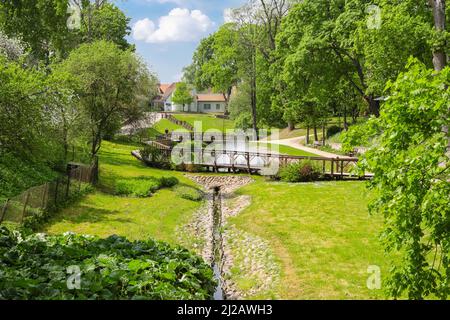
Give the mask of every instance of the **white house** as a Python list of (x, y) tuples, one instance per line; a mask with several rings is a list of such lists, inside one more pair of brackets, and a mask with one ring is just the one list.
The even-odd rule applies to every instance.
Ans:
[(221, 94), (208, 93), (202, 94), (192, 90), (191, 94), (194, 99), (193, 103), (184, 106), (175, 104), (172, 101), (172, 97), (176, 89), (177, 82), (170, 84), (159, 84), (159, 95), (153, 102), (153, 107), (167, 112), (189, 112), (212, 113), (225, 113), (226, 103), (225, 97)]

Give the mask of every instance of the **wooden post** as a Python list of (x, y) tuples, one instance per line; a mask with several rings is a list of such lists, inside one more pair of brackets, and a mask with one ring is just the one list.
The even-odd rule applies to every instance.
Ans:
[(30, 190), (29, 190), (26, 195), (23, 209), (21, 221), (21, 223), (22, 225), (25, 218), (26, 212), (26, 207), (27, 207), (30, 195)]
[(0, 224), (1, 224), (3, 220), (6, 213), (7, 208), (10, 200), (8, 199), (7, 199), (2, 209), (0, 219)]
[(81, 190), (81, 186), (82, 176), (83, 168), (81, 167), (78, 168), (79, 172), (79, 176), (78, 178), (79, 182), (78, 187), (78, 192), (82, 191)]
[(333, 179), (334, 175), (334, 160), (332, 157), (331, 162), (331, 176)]
[(342, 180), (344, 176), (343, 172), (344, 168), (344, 160), (341, 160), (341, 178)]
[(323, 169), (322, 167), (323, 171), (322, 173), (325, 174), (326, 170), (326, 160), (323, 160)]

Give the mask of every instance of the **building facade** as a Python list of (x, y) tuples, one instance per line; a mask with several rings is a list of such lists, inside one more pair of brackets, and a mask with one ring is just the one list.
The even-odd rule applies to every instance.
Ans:
[(198, 93), (194, 90), (190, 91), (194, 101), (189, 105), (184, 106), (173, 103), (172, 100), (173, 95), (176, 90), (177, 83), (173, 83), (171, 84), (160, 84), (158, 88), (159, 92), (158, 97), (152, 101), (152, 106), (155, 110), (167, 112), (177, 112), (212, 113), (225, 113), (226, 109), (226, 100), (223, 94), (207, 93)]

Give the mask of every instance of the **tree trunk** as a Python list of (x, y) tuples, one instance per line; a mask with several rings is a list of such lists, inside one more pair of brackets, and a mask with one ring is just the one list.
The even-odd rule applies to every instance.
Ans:
[[(434, 20), (435, 30), (438, 32), (445, 32), (446, 24), (446, 11), (445, 13), (446, 7), (445, 0), (430, 0), (432, 5)], [(445, 68), (447, 63), (447, 59), (445, 49), (441, 49), (433, 51), (433, 63), (436, 71), (440, 71)], [(443, 48), (446, 46), (440, 46)]]
[(306, 144), (309, 145), (310, 143), (310, 127), (311, 126), (307, 125), (307, 129), (306, 140)]
[(259, 137), (257, 125), (257, 106), (256, 85), (256, 53), (254, 53), (254, 55), (252, 59), (252, 73), (251, 78), (252, 76), (251, 83), (251, 102), (253, 129), (255, 133), (257, 142), (259, 139)]
[[(433, 10), (434, 22), (435, 28), (437, 32), (445, 32), (446, 28), (446, 7), (445, 0), (429, 0)], [(433, 51), (433, 61), (434, 69), (439, 72), (445, 68), (447, 64), (447, 59), (445, 49), (442, 49)], [(442, 132), (447, 136), (448, 143), (447, 144), (446, 156), (450, 158), (450, 134), (448, 125), (444, 125), (442, 128)], [(450, 115), (450, 109), (449, 108), (446, 118)], [(445, 45), (440, 47), (445, 48)]]
[(380, 102), (374, 99), (376, 98), (372, 95), (369, 96), (365, 96), (364, 98), (367, 102), (369, 105), (369, 113), (376, 116), (377, 117), (379, 117), (380, 113)]
[(318, 136), (317, 126), (318, 125), (314, 124), (314, 136), (315, 142), (318, 141), (319, 141)]
[(289, 131), (291, 131), (295, 129), (295, 125), (293, 121), (288, 121), (288, 127)]

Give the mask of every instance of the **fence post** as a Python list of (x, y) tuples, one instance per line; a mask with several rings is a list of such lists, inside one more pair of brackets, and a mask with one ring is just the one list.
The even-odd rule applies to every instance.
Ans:
[(1, 224), (3, 220), (6, 213), (6, 212), (10, 199), (8, 199), (6, 200), (1, 212), (0, 220), (0, 224)]
[(27, 192), (25, 200), (22, 214), (21, 223), (22, 225), (23, 223), (25, 218), (26, 212), (26, 208), (29, 200), (30, 194), (30, 190), (27, 191), (29, 192)]

